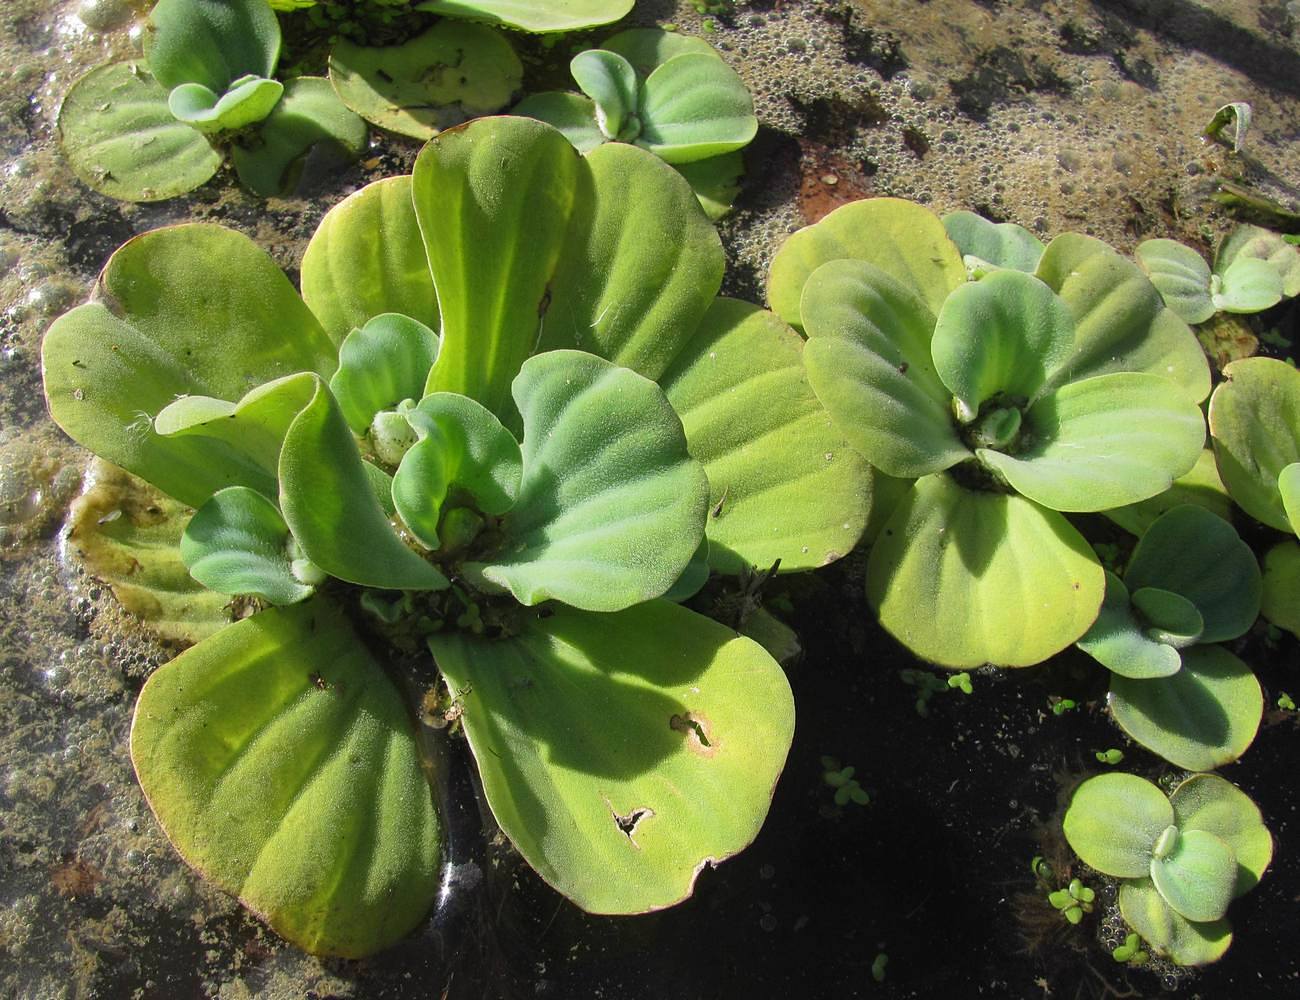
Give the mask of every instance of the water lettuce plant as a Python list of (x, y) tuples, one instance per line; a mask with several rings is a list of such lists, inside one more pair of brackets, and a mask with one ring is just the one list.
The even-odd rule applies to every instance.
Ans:
[(527, 96), (512, 111), (555, 125), (581, 152), (608, 142), (628, 142), (645, 148), (679, 169), (695, 189), (705, 209), (715, 219), (731, 208), (743, 170), (743, 160), (738, 151), (751, 142), (758, 129), (752, 99), (742, 80), (703, 39), (658, 29), (644, 28), (627, 30), (606, 40), (600, 48), (582, 51), (571, 60), (570, 71), (583, 93), (549, 92)]
[(1237, 360), (1224, 367), (1224, 379), (1210, 400), (1209, 426), (1219, 473), (1232, 500), (1254, 519), (1289, 536), (1265, 553), (1263, 615), (1274, 623), (1300, 635), (1300, 546), (1294, 536), (1300, 533), (1300, 372), (1286, 362), (1259, 357)]
[(419, 155), (413, 175), (377, 181), (327, 213), (302, 259), (302, 295), (251, 240), (216, 225), (183, 225), (145, 233), (109, 260), (91, 300), (53, 323), (41, 351), (50, 413), (74, 439), (195, 509), (178, 553), (198, 580), (262, 609), (196, 644), (150, 677), (137, 704), (131, 750), (141, 784), (166, 834), (190, 863), (296, 943), (322, 954), (363, 955), (395, 941), (425, 914), (438, 890), (440, 823), (396, 661), (454, 702), (496, 822), (543, 879), (589, 911), (620, 914), (663, 908), (688, 896), (699, 869), (741, 850), (759, 830), (792, 736), (793, 706), (782, 669), (760, 645), (667, 598), (693, 593), (708, 575), (757, 565), (806, 570), (849, 552), (864, 528), (872, 487), (868, 467), (842, 442), (802, 378), (798, 336), (768, 312), (720, 297), (722, 246), (682, 178), (645, 150), (614, 144), (580, 157), (556, 130), (525, 118), (483, 118), (436, 136)]
[(1231, 901), (1254, 887), (1272, 859), (1273, 841), (1254, 802), (1232, 784), (1213, 774), (1196, 774), (1180, 783), (1168, 797), (1155, 785), (1133, 774), (1111, 773), (1090, 778), (1076, 789), (1063, 821), (1065, 839), (1082, 860), (1095, 869), (1120, 880), (1119, 904), (1124, 919), (1156, 952), (1181, 965), (1199, 965), (1218, 960), (1231, 944), (1232, 932), (1225, 915)]
[(1103, 568), (1065, 514), (1117, 508), (1159, 494), (1198, 461), (1205, 434), (1198, 403), (1209, 391), (1208, 364), (1190, 328), (1169, 310), (1135, 265), (1098, 240), (1072, 233), (1059, 236), (1042, 252), (1031, 274), (1012, 267), (979, 268), (969, 281), (962, 253), (935, 215), (913, 202), (882, 198), (850, 203), (787, 239), (772, 263), (767, 296), (774, 311), (808, 336), (803, 358), (812, 387), (849, 443), (883, 474), (903, 480), (903, 495), (872, 545), (867, 571), (866, 596), (886, 629), (920, 656), (949, 667), (1034, 665), (1076, 641), (1095, 621), (1105, 592)]
[(1108, 702), (1113, 717), (1132, 738), (1174, 764), (1196, 771), (1211, 770), (1237, 759), (1253, 741), (1261, 719), (1264, 695), (1250, 667), (1219, 643), (1240, 637), (1253, 625), (1259, 613), (1263, 580), (1255, 556), (1228, 522), (1200, 506), (1183, 503), (1162, 514), (1141, 537), (1122, 577), (1107, 571), (1105, 598), (1098, 619), (1076, 644), (1112, 672)]
[(216, 174), (228, 154), (243, 185), (258, 195), (271, 196), (292, 188), (305, 156), (317, 146), (343, 158), (354, 158), (364, 150), (368, 136), (364, 121), (342, 104), (326, 79), (306, 76), (283, 83), (273, 78), (280, 54), (281, 35), (277, 18), (264, 0), (160, 0), (149, 15), (145, 35), (145, 63), (130, 61), (98, 66), (73, 84), (59, 111), (60, 146), (77, 176), (95, 191), (126, 201), (153, 201), (174, 197), (200, 186)]
[(1166, 303), (1186, 321), (1193, 324), (1208, 321), (1216, 312), (1251, 313), (1271, 308), (1283, 299), (1300, 294), (1300, 251), (1285, 242), (1279, 234), (1256, 226), (1242, 225), (1235, 228), (1220, 245), (1212, 270), (1195, 250), (1175, 240), (1167, 239), (1147, 240), (1137, 246), (1135, 255)]

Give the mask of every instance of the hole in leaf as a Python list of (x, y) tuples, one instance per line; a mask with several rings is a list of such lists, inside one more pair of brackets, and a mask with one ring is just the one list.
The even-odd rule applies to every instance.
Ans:
[(712, 745), (708, 738), (706, 729), (701, 721), (693, 717), (689, 711), (685, 713), (672, 715), (669, 721), (670, 729), (688, 736), (694, 735), (700, 746), (709, 749)]
[(633, 835), (638, 825), (642, 819), (654, 815), (653, 809), (645, 808), (636, 809), (626, 815), (621, 815), (611, 808), (611, 813), (620, 831), (635, 845)]

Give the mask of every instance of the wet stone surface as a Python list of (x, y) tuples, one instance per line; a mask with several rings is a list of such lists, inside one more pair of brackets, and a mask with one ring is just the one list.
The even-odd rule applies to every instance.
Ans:
[[(1187, 996), (1294, 997), (1300, 984), (1295, 942), (1296, 715), (1270, 710), (1254, 748), (1225, 774), (1258, 800), (1278, 843), (1277, 863), (1258, 889), (1233, 907), (1236, 943), (1221, 965), (1199, 974), (1119, 969), (1093, 938), (1112, 946), (1121, 934), (1112, 908), (1073, 930), (1033, 892), (1028, 858), (1062, 848), (1044, 835), (1068, 785), (1095, 767), (1094, 750), (1123, 746), (1126, 766), (1154, 776), (1164, 770), (1109, 723), (1095, 679), (1075, 657), (1030, 672), (976, 674), (973, 695), (937, 695), (925, 719), (898, 671), (918, 666), (874, 626), (862, 600), (862, 559), (853, 556), (814, 578), (781, 582), (807, 653), (792, 670), (800, 729), (767, 826), (750, 850), (700, 880), (695, 899), (669, 912), (628, 920), (589, 918), (559, 898), (492, 839), (455, 870), (459, 931), (429, 924), (396, 949), (361, 963), (317, 960), (285, 945), (187, 869), (164, 840), (136, 786), (126, 748), (132, 707), (143, 678), (174, 651), (147, 637), (60, 547), (59, 529), (89, 459), (45, 418), (39, 379), (39, 339), (54, 315), (83, 298), (110, 251), (134, 234), (181, 220), (217, 221), (253, 236), (292, 274), (323, 211), (367, 181), (409, 169), (416, 147), (380, 137), (366, 160), (333, 177), (308, 177), (301, 196), (263, 202), (237, 189), (228, 170), (191, 196), (155, 205), (120, 205), (84, 189), (59, 157), (54, 129), (60, 98), (86, 68), (139, 51), (128, 0), (10, 0), (0, 5), (0, 566), (0, 997), (515, 997), (1022, 996), (1149, 995), (1167, 987)], [(1207, 250), (1231, 221), (1209, 198), (1221, 177), (1241, 181), (1294, 207), (1300, 200), (1300, 4), (1262, 0), (869, 0), (754, 0), (710, 16), (667, 0), (637, 3), (637, 22), (672, 22), (717, 44), (754, 91), (762, 132), (748, 155), (749, 175), (736, 212), (722, 226), (729, 257), (727, 292), (760, 298), (768, 261), (785, 235), (846, 201), (869, 194), (911, 197), (942, 211), (967, 207), (1048, 235), (1074, 228), (1129, 250), (1147, 235), (1174, 236)], [(1296, 679), (1297, 645), (1255, 631), (1238, 651), (1259, 670), (1269, 704)], [(1259, 340), (1281, 356), (1294, 351), (1295, 309), (1236, 325), (1211, 347), (1240, 353)], [(1233, 99), (1252, 102), (1255, 121), (1241, 157), (1198, 138), (1216, 108)], [(855, 765), (873, 804), (836, 806), (820, 778), (824, 753)], [(530, 88), (563, 82), (569, 40), (549, 50), (522, 40)], [(1066, 693), (1084, 707), (1057, 718), (1048, 702)], [(890, 955), (885, 983), (872, 980), (871, 965), (880, 952)]]

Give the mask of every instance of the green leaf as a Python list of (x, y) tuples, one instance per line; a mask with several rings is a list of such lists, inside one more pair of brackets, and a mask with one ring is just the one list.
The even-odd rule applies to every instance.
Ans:
[(601, 43), (601, 48), (619, 54), (632, 64), (638, 74), (646, 78), (662, 64), (679, 55), (690, 53), (703, 53), (721, 59), (720, 55), (705, 39), (675, 31), (668, 31), (658, 28), (632, 28), (618, 33)]
[(208, 447), (214, 455), (229, 454), (239, 457), (247, 466), (238, 484), (257, 490), (269, 498), (275, 496), (281, 448), (290, 424), (316, 390), (319, 379), (314, 373), (300, 373), (266, 383), (252, 390), (237, 404), (200, 396), (182, 396), (163, 408), (154, 419), (154, 432), (172, 441), (184, 438)]
[(1192, 401), (1200, 403), (1209, 393), (1210, 379), (1206, 357), (1190, 327), (1168, 307), (1138, 266), (1098, 239), (1069, 232), (1054, 239), (1047, 248), (1035, 273), (1065, 300), (1076, 321), (1075, 356), (1059, 371), (1057, 381), (1077, 381), (1097, 375), (1122, 371), (1145, 372), (1162, 376), (1177, 384)]
[(867, 570), (867, 597), (884, 627), (917, 655), (949, 667), (970, 667), (982, 665), (1025, 666), (1036, 664), (1077, 641), (1096, 618), (1104, 595), (1104, 574), (1087, 544), (1064, 517), (1014, 495), (970, 491), (942, 474), (921, 478), (895, 510), (872, 548)]
[(144, 38), (145, 52), (153, 75), (168, 89), (187, 83), (200, 84), (217, 93), (224, 93), (232, 82), (246, 76), (271, 77), (279, 60), (281, 37), (277, 18), (263, 0), (161, 0), (152, 8)]
[(536, 33), (571, 31), (594, 27), (620, 20), (632, 9), (634, 0), (565, 0), (563, 4), (548, 0), (425, 0), (415, 5), (415, 9), (455, 17), (498, 23)]
[(174, 197), (201, 186), (219, 170), (223, 158), (202, 133), (175, 118), (168, 107), (168, 91), (135, 63), (114, 63), (94, 69), (77, 80), (64, 99), (58, 115), (59, 144), (75, 175), (94, 191), (125, 201), (157, 201)]
[(236, 451), (199, 440), (166, 440), (153, 431), (153, 417), (179, 396), (196, 395), (236, 401), (251, 387), (299, 371), (333, 372), (336, 349), (274, 262), (246, 236), (217, 226), (193, 224), (155, 230), (129, 241), (111, 257), (96, 285), (95, 301), (66, 313), (51, 326), (42, 345), (43, 374), (50, 411), (57, 423), (83, 446), (138, 475), (181, 501), (197, 506), (222, 487), (247, 483), (248, 462)]
[(469, 398), (444, 392), (426, 396), (407, 417), (421, 439), (403, 458), (393, 480), (392, 495), (396, 509), (416, 537), (431, 550), (440, 546), (438, 526), (445, 502), (453, 490), (462, 490), (473, 499), (480, 513), (500, 516), (512, 508), (519, 494), (521, 478), (521, 452), (518, 444), (492, 413)]
[(1278, 491), (1293, 532), (1300, 534), (1300, 463), (1292, 463), (1282, 469), (1278, 479)]
[(302, 296), (331, 338), (340, 342), (350, 330), (364, 326), (372, 318), (383, 313), (400, 313), (435, 331), (439, 326), (439, 315), (432, 277), (412, 201), (412, 177), (400, 176), (373, 182), (337, 204), (321, 220), (302, 259)]
[(1238, 225), (1228, 236), (1220, 247), (1215, 262), (1216, 272), (1224, 273), (1239, 259), (1253, 258), (1269, 262), (1282, 278), (1282, 294), (1287, 297), (1300, 296), (1300, 250), (1288, 243), (1281, 234), (1254, 225)]
[(805, 284), (802, 311), (808, 336), (804, 360), (811, 386), (845, 438), (867, 460), (890, 476), (911, 477), (942, 470), (972, 456), (955, 433), (949, 392), (936, 373), (929, 345), (934, 326), (933, 314), (904, 284), (867, 262), (847, 259), (828, 262), (811, 275)]
[(640, 149), (624, 144), (607, 144), (589, 154), (579, 166), (579, 196), (574, 206), (574, 215), (554, 277), (537, 349), (574, 348), (592, 353), (657, 380), (690, 339), (721, 285), (726, 260), (717, 232), (700, 211), (690, 189), (673, 169)]
[(1159, 954), (1167, 956), (1178, 965), (1191, 966), (1206, 964), (1216, 961), (1227, 951), (1232, 939), (1231, 927), (1225, 919), (1208, 922), (1191, 922), (1175, 912), (1163, 899), (1149, 878), (1120, 885), (1119, 902), (1124, 920)]
[(193, 511), (106, 461), (94, 459), (87, 474), (85, 491), (70, 505), (67, 545), (91, 575), (108, 584), (125, 611), (140, 618), (147, 628), (165, 639), (192, 644), (214, 633), (229, 623), (228, 597), (204, 589), (187, 571), (178, 549), (183, 530)]
[(1213, 770), (1237, 759), (1253, 742), (1262, 714), (1263, 698), (1259, 683), (1248, 666), (1220, 645), (1195, 646), (1182, 651), (1183, 668), (1172, 676), (1147, 680), (1138, 680), (1112, 675), (1108, 703), (1116, 722), (1136, 741), (1177, 766), (1198, 771)]
[(653, 71), (641, 86), (639, 105), (641, 128), (634, 141), (670, 163), (682, 164), (716, 156), (745, 147), (756, 135), (758, 124), (749, 92), (739, 75), (714, 54), (686, 53), (672, 58)]
[(1150, 239), (1139, 244), (1135, 251), (1136, 259), (1160, 294), (1165, 304), (1187, 323), (1196, 324), (1208, 320), (1220, 307), (1212, 297), (1210, 266), (1194, 249), (1173, 239)]
[(1300, 636), (1300, 546), (1293, 539), (1276, 544), (1265, 554), (1261, 614), (1270, 622)]
[(984, 403), (1000, 395), (1009, 401), (1032, 400), (1050, 376), (1071, 355), (1074, 333), (1072, 316), (1057, 296), (1038, 279), (1018, 271), (1008, 269), (956, 288), (945, 300), (935, 323), (931, 350), (939, 377), (958, 402), (958, 410), (972, 420)]
[(809, 387), (801, 359), (803, 340), (770, 312), (734, 299), (718, 298), (690, 342), (659, 382), (682, 421), (691, 455), (702, 463), (710, 485), (708, 533), (710, 563), (719, 572), (736, 574), (751, 566), (766, 568), (780, 558), (782, 571), (813, 569), (849, 553), (862, 535), (872, 504), (871, 468), (843, 439)]
[(1180, 650), (1197, 642), (1204, 631), (1204, 622), (1195, 604), (1178, 594), (1153, 587), (1135, 588), (1130, 595), (1133, 606), (1142, 616), (1148, 624), (1148, 634), (1157, 641), (1167, 644)]
[(397, 46), (371, 47), (358, 45), (344, 38), (335, 43), (329, 55), (329, 78), (345, 105), (376, 126), (406, 136), (423, 140), (469, 119), (494, 112), (506, 106), (522, 81), (522, 65), (510, 44), (501, 33), (488, 27), (448, 19), (436, 22), (429, 30)]
[[(1202, 134), (1204, 138), (1212, 139), (1229, 148), (1235, 153), (1241, 152), (1246, 134), (1249, 128), (1252, 116), (1252, 106), (1246, 102), (1233, 102), (1219, 107)], [(1231, 142), (1225, 141), (1221, 134), (1223, 130), (1230, 122), (1234, 124)]]
[(442, 312), (442, 346), (425, 390), (457, 392), (475, 399), (503, 419), (509, 414), (509, 385), (536, 344), (547, 309), (550, 282), (564, 247), (566, 229), (575, 202), (580, 158), (557, 131), (527, 118), (483, 118), (433, 138), (420, 153), (414, 169), (414, 200)]
[(385, 589), (442, 590), (448, 585), (445, 577), (400, 540), (376, 497), (353, 436), (337, 404), (323, 383), (318, 382), (316, 392), (292, 423), (285, 438), (279, 464), (280, 503), (283, 516), (307, 557), (329, 575), (363, 586)]
[(1150, 867), (1150, 877), (1158, 892), (1177, 913), (1194, 922), (1209, 922), (1223, 917), (1232, 898), (1237, 872), (1237, 862), (1231, 847), (1218, 837), (1204, 830), (1179, 831), (1173, 850), (1166, 857), (1153, 857)]
[(397, 313), (384, 313), (374, 317), (359, 329), (353, 329), (342, 342), (339, 354), (339, 368), (328, 384), (353, 432), (364, 436), (377, 412), (394, 409), (404, 400), (418, 400), (424, 395), (424, 386), (438, 353), (438, 338), (434, 332), (418, 321)]
[(948, 237), (938, 217), (915, 202), (892, 198), (874, 198), (849, 203), (839, 208), (814, 225), (803, 228), (788, 238), (777, 252), (770, 267), (767, 295), (771, 309), (798, 330), (803, 330), (800, 303), (806, 281), (823, 263), (844, 258), (865, 261), (886, 272), (924, 302), (932, 315), (936, 316), (948, 294), (965, 281), (965, 270), (959, 251)]
[(1206, 831), (1218, 837), (1231, 848), (1237, 863), (1234, 896), (1240, 896), (1254, 887), (1271, 861), (1273, 852), (1273, 840), (1255, 803), (1241, 790), (1217, 775), (1201, 774), (1192, 776), (1178, 785), (1171, 794), (1170, 800), (1175, 812), (1175, 821), (1181, 831)]
[(1143, 536), (1159, 516), (1176, 506), (1183, 504), (1194, 504), (1229, 522), (1232, 516), (1232, 503), (1219, 477), (1212, 448), (1205, 448), (1198, 457), (1197, 462), (1188, 473), (1176, 479), (1170, 489), (1161, 494), (1139, 503), (1105, 511), (1105, 516), (1133, 535)]
[(358, 958), (391, 945), (417, 926), (438, 892), (442, 831), (403, 700), (334, 605), (318, 599), (288, 608), (269, 610), (230, 626), (155, 671), (140, 694), (131, 734), (131, 756), (142, 788), (165, 833), (186, 861), (217, 886), (235, 895), (282, 936), (312, 953)]
[[(429, 643), (452, 691), (464, 692), (462, 720), (494, 818), (541, 877), (582, 908), (594, 913), (639, 913), (671, 906), (687, 897), (701, 868), (724, 860), (750, 844), (761, 826), (791, 741), (795, 713), (789, 686), (780, 668), (758, 644), (671, 602), (655, 601), (612, 614), (590, 614), (558, 606), (550, 617), (531, 620), (517, 639), (498, 642), (442, 633)], [(666, 637), (671, 637), (672, 656), (661, 655)]]
[(1182, 505), (1169, 510), (1156, 521), (1137, 544), (1124, 578), (1130, 588), (1158, 588), (1178, 594), (1194, 605), (1204, 623), (1199, 642), (1221, 642), (1243, 635), (1258, 618), (1263, 579), (1253, 553), (1228, 522), (1198, 506)]
[(1075, 791), (1063, 820), (1064, 834), (1071, 847), (1086, 864), (1099, 871), (1117, 878), (1142, 878), (1149, 874), (1153, 851), (1163, 832), (1174, 823), (1174, 811), (1164, 793), (1151, 782), (1131, 774), (1114, 772), (1098, 775), (1083, 782)]
[(566, 92), (553, 91), (529, 95), (511, 109), (511, 115), (528, 117), (550, 125), (560, 131), (571, 144), (581, 153), (589, 152), (607, 141), (596, 120), (595, 103), (585, 96)]
[(593, 48), (577, 54), (570, 63), (570, 71), (580, 90), (594, 102), (597, 125), (605, 139), (628, 141), (635, 139), (641, 130), (641, 120), (638, 116), (638, 96), (639, 82), (635, 71), (629, 62), (616, 53)]
[(168, 99), (169, 110), (178, 119), (205, 133), (214, 133), (237, 130), (265, 119), (282, 96), (284, 86), (276, 80), (251, 76), (234, 82), (229, 90), (220, 96), (201, 84), (189, 83), (179, 85), (172, 90)]
[(997, 470), (1018, 492), (1051, 509), (1067, 511), (1098, 511), (1135, 502), (1161, 493), (1194, 465), (1205, 440), (1204, 419), (1198, 407), (1173, 382), (1143, 373), (1117, 372), (1067, 384), (1039, 398), (1025, 414), (1022, 438), (1030, 443), (1014, 455), (981, 448), (977, 454), (983, 463)]
[(465, 564), (466, 575), (506, 589), (528, 607), (553, 598), (587, 610), (616, 611), (661, 595), (676, 582), (703, 538), (709, 486), (701, 466), (689, 456), (681, 422), (657, 385), (631, 371), (577, 351), (552, 351), (527, 360), (513, 386), (514, 398), (523, 419), (523, 476), (518, 501), (502, 523), (503, 547), (481, 564)]
[(1033, 274), (1044, 251), (1043, 243), (1025, 228), (1013, 223), (996, 224), (972, 212), (958, 211), (943, 215), (942, 222), (949, 237), (964, 257), (972, 257), (998, 268), (1007, 268)]
[(1300, 372), (1283, 361), (1258, 357), (1234, 361), (1223, 369), (1224, 380), (1216, 389), (1209, 406), (1210, 431), (1220, 474), (1233, 500), (1255, 519), (1284, 532), (1294, 532), (1279, 490), (1279, 478), (1286, 467), (1300, 461)]
[(1244, 256), (1233, 261), (1222, 274), (1220, 287), (1213, 297), (1215, 306), (1220, 310), (1236, 313), (1251, 313), (1263, 311), (1277, 304), (1283, 297), (1283, 287), (1282, 276), (1269, 262)]
[(741, 188), (741, 181), (745, 173), (745, 160), (740, 150), (715, 157), (678, 165), (674, 168), (688, 181), (708, 219), (718, 221), (730, 212)]
[(308, 154), (315, 151), (320, 158), (335, 164), (349, 163), (366, 150), (369, 136), (365, 121), (344, 105), (325, 78), (303, 76), (290, 81), (285, 87), (284, 95), (254, 135), (236, 144), (232, 149), (232, 159), (241, 182), (252, 192), (265, 198), (288, 193), (296, 187)]
[[(275, 505), (261, 494), (245, 487), (230, 487), (213, 495), (191, 519), (180, 541), (181, 557), (192, 576), (209, 589), (228, 595), (255, 595), (277, 605), (293, 604), (310, 596), (314, 588), (296, 575), (289, 530)], [(302, 566), (303, 576), (310, 575), (310, 567)]]
[(1119, 578), (1107, 570), (1105, 596), (1098, 618), (1076, 645), (1112, 672), (1129, 678), (1142, 679), (1169, 676), (1181, 670), (1182, 660), (1179, 651), (1172, 646), (1152, 638), (1147, 633), (1146, 624), (1136, 617), (1127, 588)]

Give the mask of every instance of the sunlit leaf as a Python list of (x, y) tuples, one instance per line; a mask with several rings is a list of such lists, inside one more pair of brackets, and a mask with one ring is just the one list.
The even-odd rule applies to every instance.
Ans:
[(192, 83), (182, 84), (172, 90), (168, 99), (168, 108), (176, 118), (206, 133), (233, 131), (259, 122), (266, 118), (282, 96), (284, 87), (279, 81), (251, 76), (234, 82), (229, 91), (219, 95), (201, 84)]
[(281, 37), (278, 21), (263, 0), (159, 0), (152, 9), (144, 36), (145, 53), (154, 76), (168, 89), (187, 83), (198, 83), (217, 93), (224, 93), (232, 82), (248, 75), (271, 78), (279, 58)]
[(1148, 875), (1154, 847), (1163, 832), (1174, 823), (1174, 811), (1164, 793), (1152, 783), (1135, 775), (1117, 772), (1098, 775), (1083, 782), (1074, 793), (1063, 821), (1063, 829), (1070, 846), (1086, 864), (1106, 874), (1119, 878), (1140, 878)]
[(1227, 950), (1233, 938), (1229, 923), (1224, 919), (1208, 922), (1192, 922), (1178, 914), (1166, 903), (1148, 877), (1137, 881), (1122, 883), (1119, 898), (1121, 912), (1125, 920), (1157, 954), (1167, 956), (1179, 965), (1194, 966), (1217, 961)]
[(1198, 774), (1180, 783), (1169, 796), (1180, 831), (1204, 830), (1217, 836), (1232, 848), (1237, 864), (1234, 896), (1240, 896), (1255, 886), (1272, 859), (1273, 841), (1258, 807), (1244, 792), (1217, 775)]
[(625, 16), (633, 7), (633, 0), (566, 0), (562, 5), (549, 0), (426, 0), (415, 5), (415, 9), (449, 16), (498, 23), (532, 32), (558, 32), (580, 30), (614, 22)]
[(1158, 892), (1176, 912), (1193, 922), (1207, 922), (1222, 918), (1232, 897), (1237, 873), (1237, 864), (1232, 849), (1222, 840), (1211, 832), (1199, 830), (1179, 830), (1174, 847), (1167, 856), (1152, 858), (1149, 875)]
[(1169, 676), (1181, 669), (1182, 659), (1176, 648), (1148, 636), (1145, 623), (1135, 615), (1128, 590), (1120, 578), (1107, 571), (1105, 597), (1098, 618), (1076, 645), (1114, 673), (1128, 677), (1140, 679)]
[(1202, 256), (1193, 249), (1175, 240), (1162, 238), (1147, 240), (1137, 246), (1135, 256), (1168, 307), (1189, 324), (1201, 323), (1210, 318), (1219, 307), (1212, 297), (1210, 268)]
[(754, 138), (758, 126), (749, 92), (739, 75), (713, 54), (688, 53), (671, 58), (652, 72), (642, 84), (638, 109), (642, 128), (633, 141), (672, 164), (687, 163), (720, 155), (744, 147)]
[(378, 411), (394, 409), (403, 400), (418, 400), (423, 396), (424, 386), (438, 352), (438, 339), (435, 333), (419, 321), (397, 313), (384, 313), (372, 318), (363, 326), (349, 333), (340, 347), (338, 369), (328, 384), (354, 433), (364, 435)]
[(942, 220), (945, 230), (964, 258), (972, 257), (998, 268), (1008, 268), (1033, 274), (1044, 250), (1042, 242), (1026, 229), (1014, 223), (994, 223), (972, 212), (957, 211), (943, 215)]

